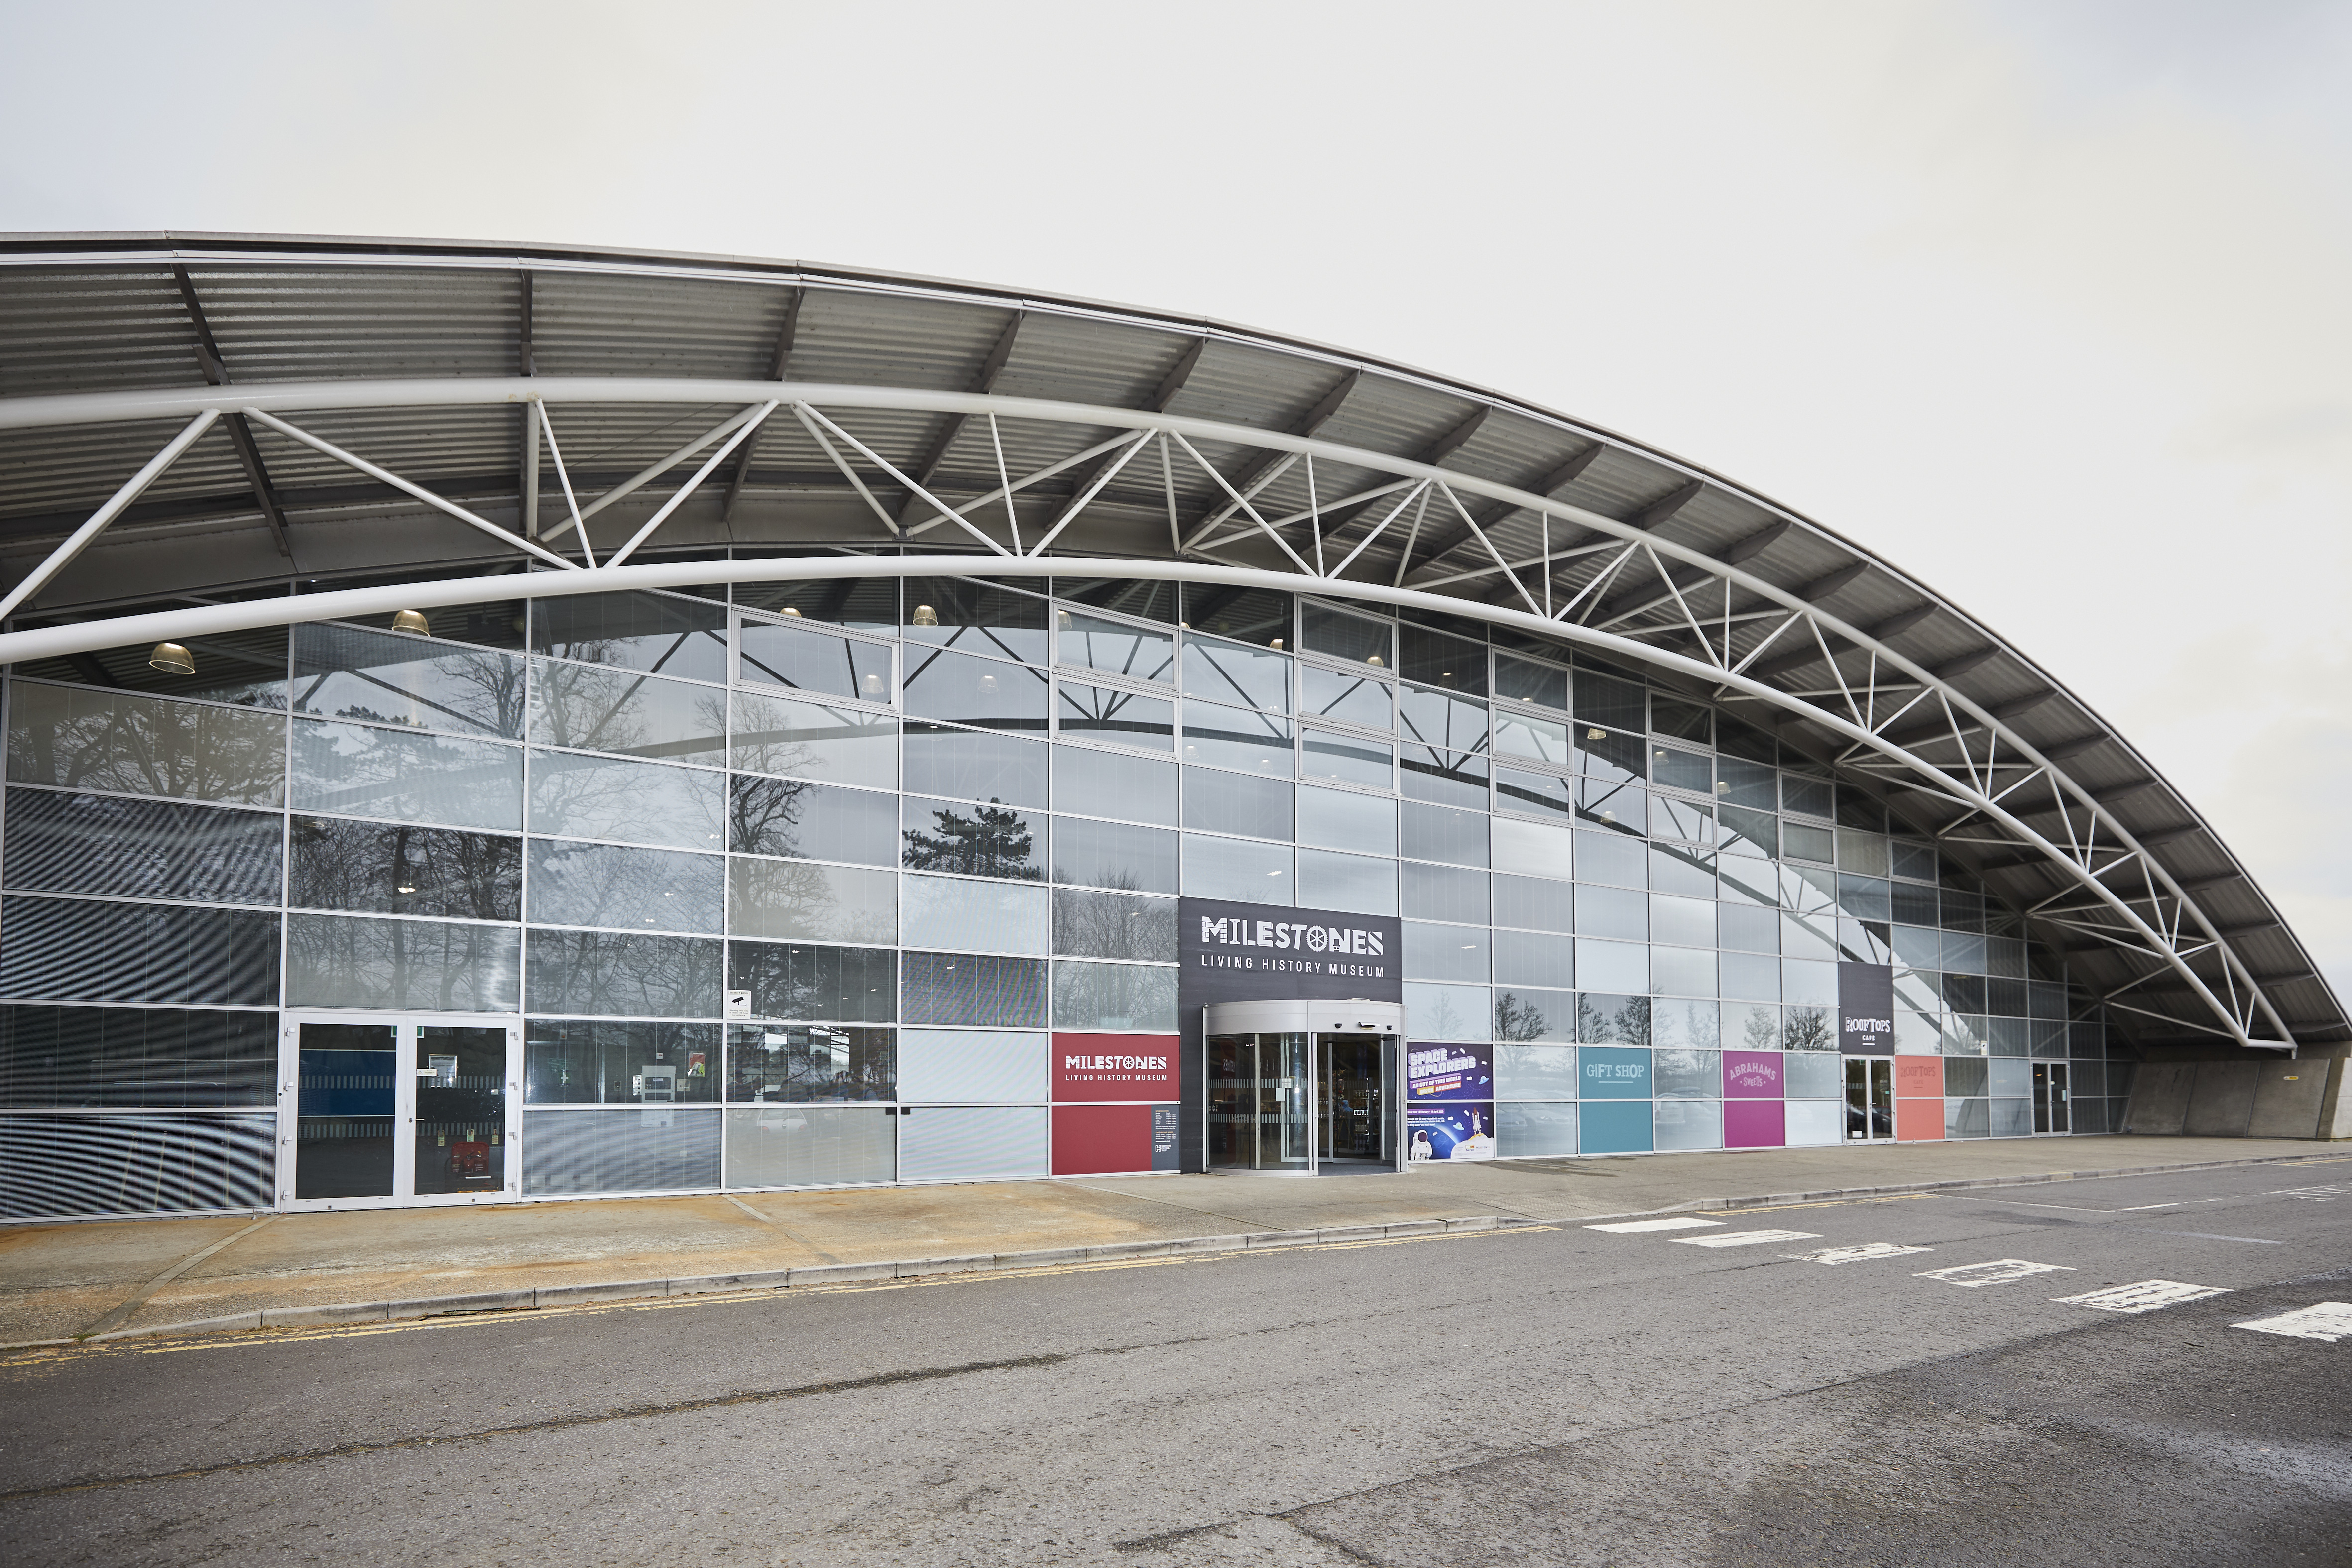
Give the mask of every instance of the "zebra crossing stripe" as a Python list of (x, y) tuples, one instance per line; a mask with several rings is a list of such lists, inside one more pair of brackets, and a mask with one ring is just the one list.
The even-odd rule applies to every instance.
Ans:
[(1691, 1217), (1678, 1217), (1589, 1225), (1584, 1228), (1610, 1234), (1635, 1234), (1691, 1228), (1721, 1226), (1722, 1221)]
[(2074, 1271), (2073, 1267), (2042, 1264), (2021, 1260), (2011, 1259), (1922, 1271), (1915, 1275), (1971, 1289), (2007, 1283), (2051, 1271)]
[(1805, 1253), (1786, 1255), (1792, 1260), (1833, 1266), (1860, 1261), (1914, 1254), (1932, 1250), (1928, 1248), (1875, 1242), (1867, 1244), (1831, 1248)]
[(1768, 1243), (1820, 1239), (1818, 1233), (1807, 1233), (1783, 1229), (1759, 1230), (1734, 1232), (1717, 1236), (1680, 1237), (1672, 1239), (1678, 1244), (1715, 1248), (1732, 1248)]
[(2231, 1325), (2242, 1329), (2331, 1343), (2352, 1335), (2352, 1302), (2324, 1301), (2312, 1306)]
[(2136, 1314), (2231, 1292), (2224, 1289), (2162, 1280), (2151, 1280), (2063, 1298), (2053, 1298), (2053, 1301), (2126, 1314)]

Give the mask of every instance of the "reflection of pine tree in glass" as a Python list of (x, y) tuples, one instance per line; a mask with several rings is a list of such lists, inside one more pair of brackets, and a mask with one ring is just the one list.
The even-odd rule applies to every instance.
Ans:
[(1507, 989), (1498, 994), (1496, 1022), (1496, 1040), (1512, 1042), (1534, 1041), (1543, 1040), (1550, 1028), (1547, 1016), (1537, 1004)]
[(1033, 859), (1034, 835), (1018, 811), (993, 804), (973, 808), (970, 816), (947, 808), (932, 811), (937, 831), (905, 829), (903, 863), (908, 869), (952, 872), (974, 875), (1035, 880), (1039, 874)]

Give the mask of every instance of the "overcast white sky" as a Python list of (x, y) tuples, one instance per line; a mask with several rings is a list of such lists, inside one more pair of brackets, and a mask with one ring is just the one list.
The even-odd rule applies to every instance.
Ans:
[(1749, 483), (1883, 553), (2005, 632), (2116, 722), (2210, 815), (2352, 996), (2352, 841), (2339, 809), (2352, 757), (2352, 638), (2343, 612), (2352, 526), (2352, 10), (2347, 0), (1644, 0), (1643, 4), (998, 5), (96, 5), (0, 1), (0, 230), (213, 229), (580, 242), (849, 262), (1192, 310), (1435, 369), (1618, 428)]

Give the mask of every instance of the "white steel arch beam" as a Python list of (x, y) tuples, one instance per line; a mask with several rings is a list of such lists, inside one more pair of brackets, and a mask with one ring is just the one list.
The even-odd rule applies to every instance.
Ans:
[[(1444, 493), (1444, 504), (1460, 510), (1460, 494), (1475, 495), (1622, 540), (1665, 576), (1671, 559), (1772, 604), (1811, 633), (1836, 683), (1836, 706), (1772, 687), (1743, 673), (1755, 650), (1736, 665), (1684, 604), (1706, 661), (1567, 620), (1578, 599), (1551, 615), (1472, 601), (1316, 572), (1259, 517), (1258, 525), (1298, 570), (1293, 572), (1172, 561), (1058, 559), (1007, 551), (987, 537), (986, 573), (1026, 577), (1080, 571), (1307, 591), (1444, 611), (1600, 647), (1801, 715), (1875, 754), (1879, 765), (1925, 781), (2063, 869), (2127, 933), (2165, 961), (2240, 1044), (2293, 1051), (2293, 1034), (2215, 925), (2097, 800), (1993, 714), (1866, 632), (1822, 611), (1811, 601), (1724, 559), (1551, 497), (1386, 454), (1216, 421), (1056, 401), (886, 387), (645, 378), (455, 378), (433, 380), (286, 383), (257, 387), (156, 390), (0, 400), (0, 429), (45, 428), (202, 415), (205, 411), (255, 413), (521, 403), (719, 403), (790, 404), (804, 423), (824, 407), (963, 413), (1151, 434), (1174, 441), (1230, 494), (1232, 486), (1199, 458), (1193, 440), (1244, 445), (1388, 474)], [(779, 580), (828, 575), (837, 560), (755, 562), (730, 575), (716, 565), (579, 569), (559, 558), (561, 586), (530, 577), (356, 591), (0, 634), (0, 660), (28, 659), (158, 638), (228, 615), (241, 627), (499, 598), (744, 579)], [(1874, 706), (1881, 666), (1905, 688), (1932, 691), (1967, 765), (1961, 773), (1889, 740)], [(2064, 846), (2030, 827), (1992, 795), (1995, 757), (2001, 751), (2049, 779), (2066, 828)], [(2135, 853), (2178, 913), (2160, 928), (2098, 879), (2104, 856)], [(974, 568), (969, 558), (850, 558), (868, 575), (963, 575)], [(1872, 676), (1859, 700), (1827, 644), (1831, 636), (1870, 659)], [(2187, 960), (2208, 950), (2222, 954), (2227, 1004)], [(335, 606), (345, 593), (391, 595), (383, 607)], [(1982, 733), (1991, 749), (1980, 763), (1969, 749), (1966, 734)], [(958, 509), (919, 491), (943, 516), (964, 522)], [(2257, 1040), (2250, 1031), (2259, 1018), (2276, 1037)]]

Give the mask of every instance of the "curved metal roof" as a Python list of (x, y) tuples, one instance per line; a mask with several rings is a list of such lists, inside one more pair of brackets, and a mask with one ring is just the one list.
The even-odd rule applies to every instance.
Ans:
[[(2193, 809), (2126, 740), (2004, 637), (1856, 542), (1719, 475), (1606, 429), (1432, 373), (1217, 321), (999, 288), (794, 262), (436, 242), (158, 234), (0, 238), (0, 545), (20, 628), (48, 625), (47, 653), (142, 642), (127, 609), (402, 578), (470, 579), (578, 563), (576, 504), (603, 568), (772, 550), (814, 556), (950, 554), (963, 570), (1034, 576), (1051, 562), (1123, 562), (1139, 575), (1286, 573), (1291, 587), (1569, 634), (1736, 706), (1803, 753), (1878, 782), (1898, 819), (1976, 871), (2147, 1043), (2219, 1038), (2271, 1045), (2352, 1037), (2343, 1009), (2267, 897)], [(202, 423), (150, 484), (121, 493), (195, 418)], [(0, 636), (0, 657), (32, 657), (21, 630)]]

